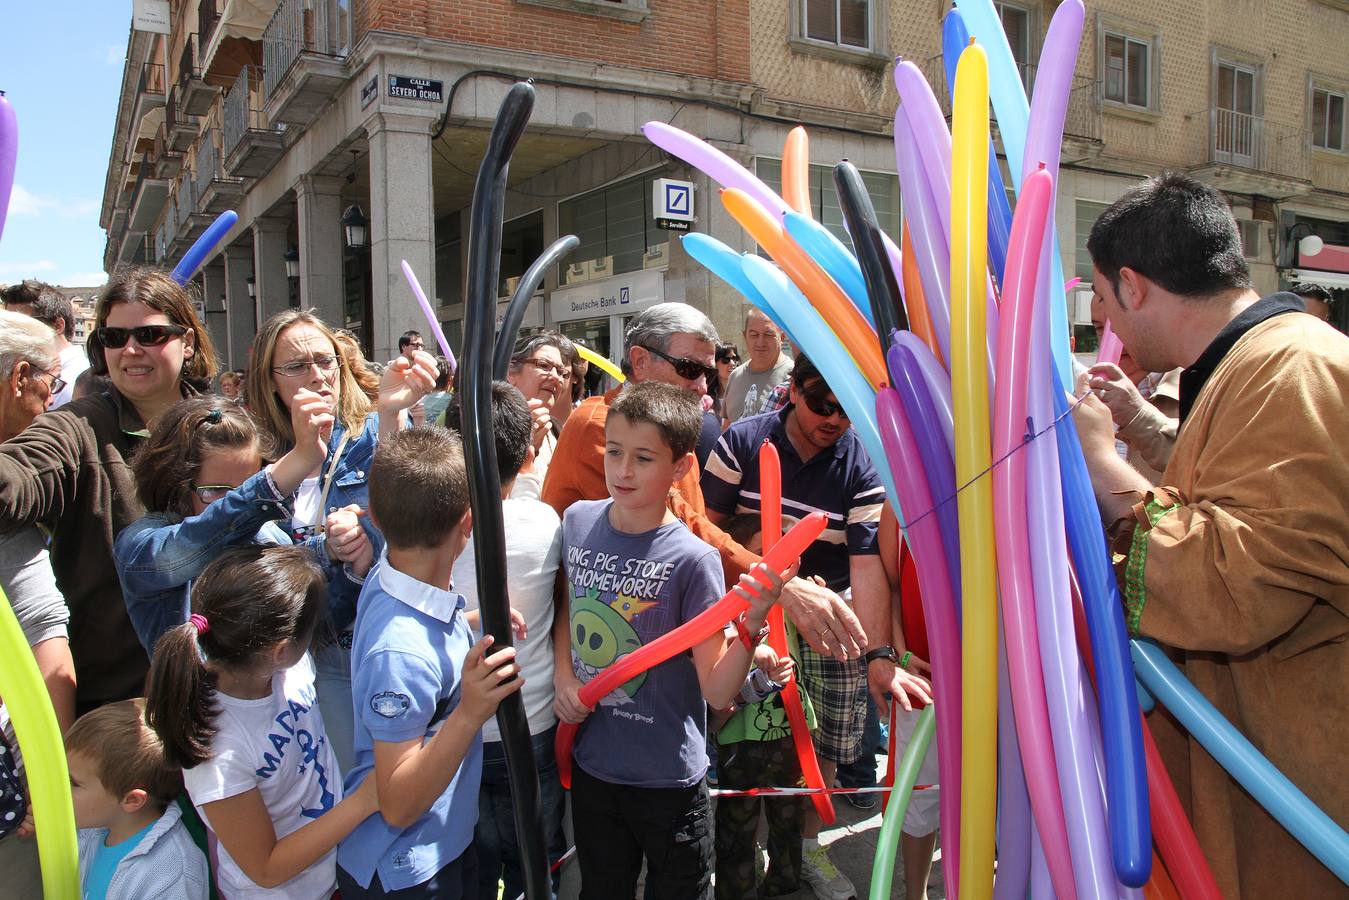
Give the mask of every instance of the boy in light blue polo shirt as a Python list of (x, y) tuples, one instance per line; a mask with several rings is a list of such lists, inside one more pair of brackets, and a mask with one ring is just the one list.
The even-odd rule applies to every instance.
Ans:
[(470, 536), (469, 487), (461, 445), (452, 433), (440, 428), (419, 428), (399, 432), (381, 444), (370, 470), (370, 515), (388, 543), (377, 565), (369, 572), (359, 602), (351, 650), (356, 764), (345, 782), (352, 790), (370, 776), (379, 779), (380, 814), (364, 821), (338, 846), (339, 884), (343, 898), (433, 897), (451, 900), (470, 895), (476, 890), (476, 861), (472, 847), (482, 760), (481, 728), (502, 699), (520, 688), (512, 647), (488, 655), (490, 636), (474, 644), (464, 613), (464, 598), (451, 590), (451, 568)]

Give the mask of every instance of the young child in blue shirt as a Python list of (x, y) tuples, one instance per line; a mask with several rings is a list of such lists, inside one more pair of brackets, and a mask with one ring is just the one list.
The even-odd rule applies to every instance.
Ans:
[(666, 507), (671, 486), (691, 468), (703, 417), (694, 394), (664, 383), (646, 382), (626, 387), (611, 406), (606, 425), (605, 474), (610, 500), (577, 502), (568, 509), (563, 524), (564, 558), (568, 581), (569, 618), (554, 629), (558, 646), (556, 711), (565, 722), (584, 722), (575, 743), (571, 810), (584, 898), (631, 898), (645, 857), (647, 897), (688, 899), (711, 898), (712, 828), (706, 776), (706, 706), (726, 708), (743, 686), (756, 644), (766, 636), (766, 615), (781, 590), (782, 579), (759, 564), (735, 588), (752, 601), (730, 640), (721, 632), (637, 676), (600, 701), (593, 713), (579, 702), (579, 687), (613, 662), (691, 620), (724, 594), (725, 584), (719, 552), (696, 538)]
[(352, 651), (356, 765), (346, 779), (349, 791), (375, 778), (381, 814), (365, 820), (340, 844), (338, 882), (344, 899), (374, 897), (432, 897), (454, 900), (477, 892), (476, 858), (472, 847), (482, 765), (482, 727), (502, 699), (521, 688), (513, 647), (490, 653), (490, 635), (473, 644), (463, 596), (452, 591), (452, 567), (471, 535), (468, 477), (459, 438), (445, 429), (422, 427), (396, 433), (378, 448), (369, 475), (372, 518), (388, 543), (367, 577), (358, 605)]
[(206, 858), (193, 841), (174, 800), (182, 788), (181, 772), (167, 762), (160, 739), (144, 722), (144, 700), (134, 699), (105, 705), (79, 718), (65, 735), (74, 811), (78, 832), (79, 862), (83, 900), (136, 900), (151, 898), (166, 900), (206, 900), (209, 887)]

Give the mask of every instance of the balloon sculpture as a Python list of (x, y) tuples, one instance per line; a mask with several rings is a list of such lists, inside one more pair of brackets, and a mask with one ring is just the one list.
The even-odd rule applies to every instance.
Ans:
[[(532, 84), (516, 83), (503, 98), (477, 177), (471, 212), (464, 352), (459, 391), (463, 401), (464, 449), (470, 484), (476, 575), (480, 591), (483, 634), (491, 634), (497, 647), (511, 646), (512, 638), (506, 580), (504, 524), (491, 409), (493, 340), (505, 194), (510, 159), (526, 127), (535, 99)], [(496, 714), (506, 758), (527, 898), (541, 900), (551, 896), (548, 857), (541, 812), (541, 799), (529, 728), (520, 694), (516, 691), (502, 701)]]

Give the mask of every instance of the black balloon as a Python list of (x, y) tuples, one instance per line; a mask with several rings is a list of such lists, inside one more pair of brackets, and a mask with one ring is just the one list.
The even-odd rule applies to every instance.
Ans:
[(497, 336), (493, 361), (493, 378), (500, 381), (506, 378), (516, 336), (528, 305), (548, 269), (580, 244), (579, 238), (574, 235), (566, 235), (557, 239), (538, 257), (524, 274), (509, 302), (504, 316), (502, 326)]
[(833, 173), (843, 215), (863, 274), (883, 356), (887, 352), (892, 331), (909, 327), (902, 303), (899, 285), (883, 240), (882, 234), (872, 202), (856, 167), (846, 160), (835, 165)]
[[(512, 645), (506, 578), (506, 562), (502, 505), (491, 413), (491, 372), (505, 194), (509, 162), (527, 124), (536, 97), (531, 83), (516, 83), (501, 104), (476, 181), (471, 213), (464, 351), (459, 373), (459, 389), (463, 404), (462, 433), (469, 477), (477, 580), (483, 632), (494, 636), (494, 648)], [(541, 811), (541, 800), (529, 729), (520, 693), (516, 692), (503, 701), (496, 712), (507, 763), (527, 898), (545, 900), (550, 896), (549, 863)]]

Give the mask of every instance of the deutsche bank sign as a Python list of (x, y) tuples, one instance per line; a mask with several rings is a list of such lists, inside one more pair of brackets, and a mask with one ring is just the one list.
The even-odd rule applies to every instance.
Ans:
[(668, 230), (689, 231), (694, 218), (693, 211), (693, 196), (694, 186), (692, 182), (661, 178), (653, 181), (653, 213), (657, 226)]

